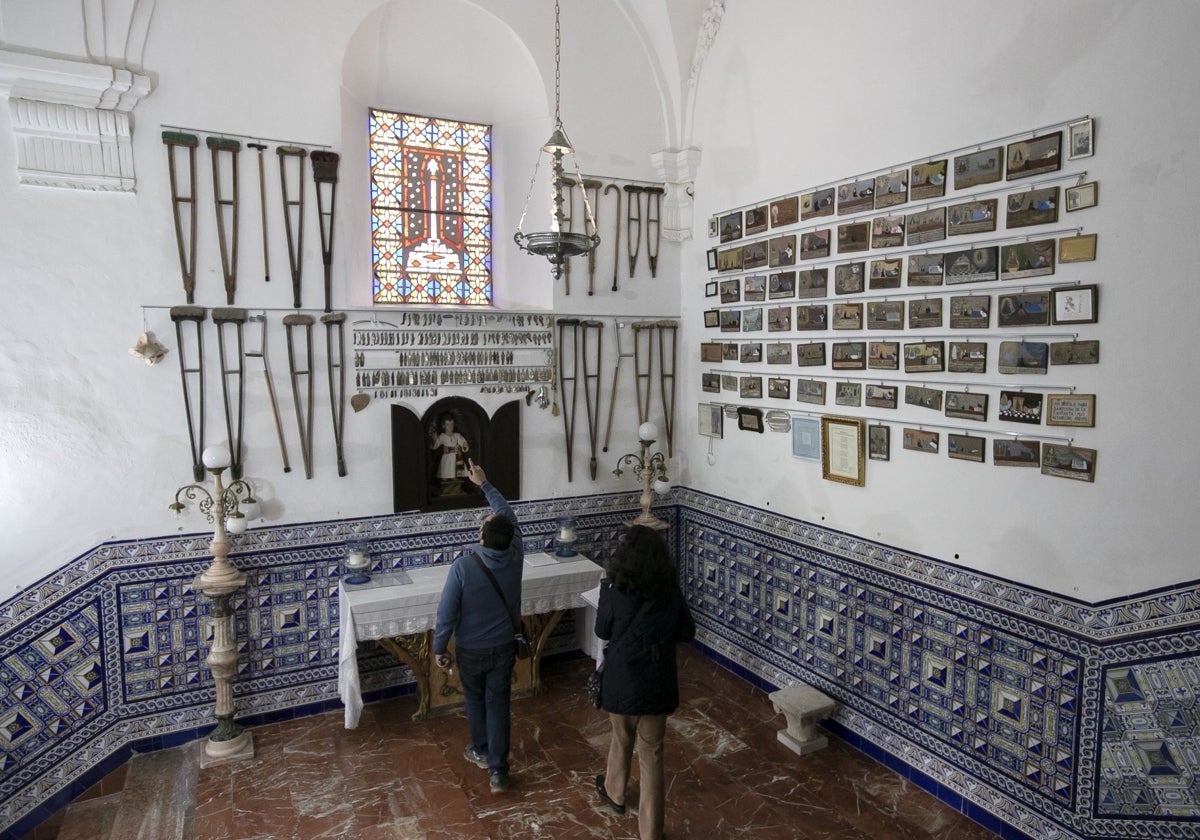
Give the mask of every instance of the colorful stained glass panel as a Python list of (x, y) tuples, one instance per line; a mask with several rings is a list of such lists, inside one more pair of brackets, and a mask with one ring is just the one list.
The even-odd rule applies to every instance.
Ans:
[(369, 116), (371, 224), (374, 302), (490, 306), (492, 299), (491, 199), (492, 193), (491, 126), (403, 114), (372, 109)]

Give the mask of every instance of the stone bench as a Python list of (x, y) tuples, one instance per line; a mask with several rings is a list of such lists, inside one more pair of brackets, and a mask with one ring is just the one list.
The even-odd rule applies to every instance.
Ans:
[(801, 683), (770, 692), (769, 697), (776, 712), (784, 714), (787, 720), (787, 727), (777, 733), (778, 740), (799, 755), (805, 755), (825, 747), (828, 742), (827, 738), (816, 731), (817, 721), (830, 715), (836, 707), (836, 702), (813, 687)]

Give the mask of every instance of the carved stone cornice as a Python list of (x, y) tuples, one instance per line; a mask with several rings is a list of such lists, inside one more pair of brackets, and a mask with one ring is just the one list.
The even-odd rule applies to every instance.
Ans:
[(134, 191), (135, 184), (129, 115), (139, 101), (150, 92), (150, 79), (144, 75), (103, 64), (4, 50), (0, 50), (0, 94), (8, 99), (12, 129), (16, 140), (18, 180), (23, 184), (88, 190)]
[(665, 183), (665, 193), (662, 208), (661, 236), (668, 241), (679, 242), (690, 240), (692, 236), (694, 200), (693, 195), (693, 182), (699, 166), (701, 153), (699, 149), (691, 148), (680, 150), (662, 150), (651, 155), (651, 161), (658, 175)]

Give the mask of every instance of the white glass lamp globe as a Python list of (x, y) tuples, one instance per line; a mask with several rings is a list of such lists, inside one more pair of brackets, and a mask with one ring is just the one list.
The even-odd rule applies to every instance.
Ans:
[(211, 470), (223, 469), (229, 466), (231, 462), (231, 453), (228, 447), (223, 445), (213, 445), (205, 449), (202, 454), (202, 461), (205, 467)]
[(639, 426), (638, 435), (640, 441), (649, 442), (656, 440), (658, 435), (658, 427), (652, 422), (647, 421)]
[(246, 531), (249, 523), (247, 517), (239, 512), (228, 516), (225, 521), (226, 530), (232, 534), (240, 534)]
[(655, 493), (661, 496), (666, 494), (671, 490), (671, 485), (669, 481), (664, 479), (658, 479), (653, 482), (652, 487)]

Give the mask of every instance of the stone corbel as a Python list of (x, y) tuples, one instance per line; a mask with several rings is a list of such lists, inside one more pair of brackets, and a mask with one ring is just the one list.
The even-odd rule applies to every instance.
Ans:
[(693, 194), (693, 183), (700, 160), (700, 150), (693, 148), (681, 150), (665, 150), (651, 154), (651, 161), (660, 179), (665, 182), (665, 193), (662, 209), (661, 236), (668, 241), (680, 242), (690, 240), (692, 236), (694, 201)]
[(133, 192), (135, 186), (130, 115), (137, 103), (151, 91), (148, 76), (103, 64), (0, 50), (0, 94), (8, 99), (12, 129), (16, 140), (18, 180), (21, 184), (77, 189)]

